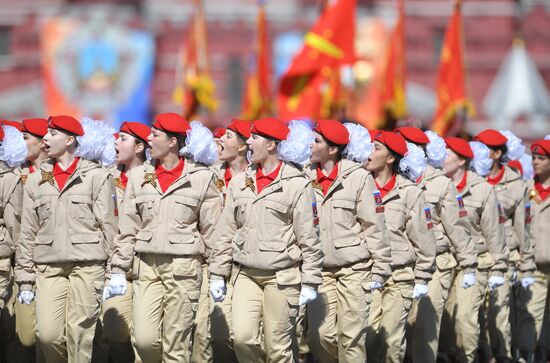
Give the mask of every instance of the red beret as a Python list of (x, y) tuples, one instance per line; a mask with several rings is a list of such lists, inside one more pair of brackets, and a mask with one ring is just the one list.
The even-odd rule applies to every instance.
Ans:
[(18, 131), (22, 131), (23, 126), (21, 122), (5, 120), (1, 122), (3, 125), (15, 127)]
[(473, 150), (467, 141), (461, 138), (455, 137), (449, 137), (445, 139), (447, 147), (457, 154), (465, 158), (471, 159), (474, 158)]
[(57, 116), (50, 116), (48, 120), (48, 127), (54, 129), (63, 131), (79, 136), (84, 136), (84, 131), (80, 122), (76, 119), (70, 116), (62, 115)]
[(220, 138), (225, 134), (226, 130), (227, 129), (220, 127), (218, 127), (214, 129), (213, 133), (213, 137), (216, 138)]
[(233, 119), (227, 128), (235, 132), (240, 135), (244, 138), (247, 139), (250, 137), (251, 133), (251, 129), (252, 123), (249, 121), (241, 120), (237, 119)]
[(22, 122), (22, 132), (26, 132), (41, 138), (45, 136), (48, 130), (48, 120), (41, 118), (33, 118), (29, 119), (24, 119)]
[(320, 134), (326, 139), (330, 142), (336, 145), (346, 145), (349, 143), (349, 139), (350, 135), (347, 129), (341, 122), (334, 120), (318, 120), (318, 121), (314, 130)]
[(402, 127), (395, 129), (395, 132), (399, 133), (407, 140), (413, 143), (421, 145), (425, 145), (429, 143), (430, 141), (429, 139), (424, 132), (420, 129), (416, 127)]
[(120, 128), (120, 132), (123, 132), (131, 135), (137, 138), (146, 143), (151, 131), (150, 127), (144, 124), (137, 122), (123, 122)]
[(368, 131), (371, 138), (371, 141), (374, 141), (376, 136), (380, 131), (381, 133), (381, 130), (373, 129), (375, 130), (369, 129)]
[(251, 133), (253, 133), (270, 138), (280, 141), (285, 140), (288, 135), (290, 131), (288, 127), (281, 121), (277, 119), (273, 118), (266, 118), (254, 121), (252, 126)]
[(162, 113), (155, 116), (152, 126), (157, 129), (166, 132), (174, 134), (184, 135), (185, 136), (187, 132), (191, 128), (190, 125), (184, 117), (176, 113)]
[(380, 142), (390, 149), (396, 153), (401, 156), (405, 156), (407, 152), (407, 147), (406, 140), (399, 134), (393, 132), (387, 131), (379, 131), (375, 136), (375, 140)]
[(537, 141), (531, 145), (531, 150), (532, 154), (536, 154), (550, 156), (550, 140), (541, 140)]
[(483, 131), (474, 137), (474, 140), (482, 143), (488, 146), (496, 147), (500, 146), (505, 145), (508, 140), (506, 137), (496, 130), (492, 129), (488, 129)]

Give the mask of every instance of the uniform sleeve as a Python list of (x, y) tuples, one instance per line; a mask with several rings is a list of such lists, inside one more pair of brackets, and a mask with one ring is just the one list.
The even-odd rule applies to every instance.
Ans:
[(477, 253), (473, 242), (470, 235), (471, 228), (469, 219), (465, 216), (461, 217), (457, 198), (458, 192), (452, 182), (449, 182), (443, 201), (440, 216), (445, 232), (456, 252), (458, 261), (461, 267), (466, 270), (470, 269), (474, 270), (477, 265)]
[(427, 282), (431, 280), (435, 267), (436, 241), (432, 231), (428, 227), (428, 222), (426, 219), (426, 213), (424, 209), (426, 205), (425, 199), (423, 193), (410, 193), (409, 198), (411, 199), (408, 205), (410, 209), (407, 220), (406, 227), (407, 236), (415, 249), (416, 259), (414, 272), (417, 283), (427, 284)]
[(293, 228), (300, 248), (302, 253), (302, 283), (310, 285), (320, 285), (322, 281), (323, 254), (317, 228), (314, 222), (313, 207), (313, 203), (316, 203), (313, 189), (309, 183), (306, 188), (302, 190), (293, 212)]
[(97, 221), (102, 232), (108, 248), (108, 255), (111, 256), (114, 252), (114, 238), (117, 232), (117, 218), (114, 213), (116, 207), (115, 203), (116, 197), (116, 192), (113, 185), (111, 177), (108, 173), (98, 178), (99, 180), (94, 192), (93, 211), (96, 221)]
[(390, 266), (391, 260), (391, 247), (385, 222), (384, 212), (377, 213), (375, 200), (373, 194), (376, 189), (375, 183), (373, 177), (369, 174), (366, 179), (362, 189), (361, 189), (357, 206), (357, 217), (362, 227), (364, 237), (373, 262), (371, 271), (372, 277), (372, 281), (376, 281), (383, 284), (391, 274), (391, 270)]
[(519, 242), (520, 258), (519, 268), (525, 276), (536, 269), (534, 251), (534, 247), (530, 233), (530, 226), (526, 217), (526, 209), (529, 202), (528, 190), (526, 184), (522, 182), (521, 185), (522, 199), (515, 209), (512, 224), (513, 222), (513, 228)]
[(9, 235), (9, 240), (11, 244), (10, 248), (14, 251), (17, 244), (20, 238), (21, 221), (23, 197), (23, 184), (18, 175), (12, 174), (13, 178), (12, 183), (16, 183), (14, 187), (10, 189), (11, 194), (8, 196), (7, 203), (4, 207), (4, 211), (3, 218), (5, 226)]
[(33, 184), (30, 177), (23, 189), (23, 196), (21, 222), (24, 227), (21, 232), (19, 240), (16, 244), (16, 251), (15, 280), (20, 286), (21, 290), (30, 290), (35, 282), (34, 256), (35, 238), (38, 230), (39, 224), (38, 216), (34, 207), (34, 194), (32, 190)]
[(499, 224), (499, 213), (497, 196), (495, 190), (491, 188), (484, 205), (482, 209), (481, 222), (481, 231), (486, 241), (489, 253), (495, 261), (495, 263), (491, 269), (493, 275), (498, 274), (502, 275), (507, 269), (507, 264), (509, 252), (505, 241), (504, 230), (504, 224)]
[(133, 260), (136, 235), (141, 225), (141, 218), (135, 202), (135, 186), (132, 178), (129, 179), (124, 196), (124, 209), (119, 211), (118, 228), (118, 234), (114, 237), (115, 251), (111, 263), (111, 269), (112, 273), (127, 273), (131, 267)]
[(232, 181), (229, 185), (228, 192), (226, 198), (225, 205), (221, 214), (219, 221), (216, 226), (213, 239), (212, 250), (212, 255), (210, 260), (208, 269), (211, 274), (221, 276), (228, 278), (231, 272), (233, 251), (232, 246), (232, 241), (237, 231), (238, 227), (235, 218), (235, 207), (232, 189)]
[(199, 230), (205, 243), (209, 248), (213, 248), (213, 240), (214, 228), (220, 217), (222, 207), (220, 194), (215, 186), (214, 179), (214, 174), (209, 170), (210, 180), (207, 185), (206, 191), (199, 210)]

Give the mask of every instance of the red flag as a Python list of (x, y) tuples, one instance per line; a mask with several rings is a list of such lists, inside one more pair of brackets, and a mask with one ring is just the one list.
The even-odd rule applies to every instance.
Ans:
[(245, 95), (243, 99), (243, 105), (242, 118), (251, 120), (266, 116), (271, 112), (271, 72), (269, 52), (269, 44), (267, 30), (267, 22), (263, 0), (258, 5), (257, 28), (253, 66), (253, 70), (247, 77), (245, 89)]
[(405, 35), (405, 29), (404, 0), (399, 0), (398, 5), (398, 19), (394, 29), (391, 35), (386, 60), (385, 70), (381, 92), (381, 102), (382, 106), (380, 118), (376, 128), (383, 129), (389, 120), (385, 119), (387, 114), (391, 119), (395, 120), (405, 117), (407, 112), (405, 85), (406, 77)]
[(214, 84), (210, 75), (208, 62), (206, 25), (202, 3), (202, 0), (194, 0), (195, 9), (188, 33), (189, 34), (180, 66), (176, 73), (176, 87), (173, 94), (174, 101), (183, 104), (185, 118), (191, 118), (198, 113), (200, 105), (212, 112), (216, 110), (217, 106), (217, 102), (214, 97)]
[(332, 4), (326, 7), (318, 21), (305, 36), (303, 48), (294, 58), (288, 70), (282, 77), (278, 95), (278, 107), (279, 117), (285, 120), (303, 117), (318, 118), (323, 100), (323, 92), (330, 88), (331, 81), (342, 65), (352, 64), (354, 60), (355, 18), (356, 0), (337, 0)]
[[(454, 13), (449, 22), (441, 52), (441, 56), (437, 87), (437, 91), (438, 105), (435, 118), (432, 124), (432, 129), (442, 136), (446, 136), (452, 133), (453, 129), (460, 129), (463, 117), (475, 115), (475, 110), (473, 104), (468, 97), (466, 89), (466, 76), (463, 49), (463, 34), (460, 8), (461, 2), (456, 1)], [(459, 118), (459, 123), (455, 126), (455, 119)]]

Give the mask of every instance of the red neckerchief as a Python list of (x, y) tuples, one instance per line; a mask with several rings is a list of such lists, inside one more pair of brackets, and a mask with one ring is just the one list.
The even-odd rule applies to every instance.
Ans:
[(267, 175), (264, 175), (261, 168), (259, 166), (256, 174), (257, 194), (260, 194), (261, 191), (272, 182), (275, 180), (279, 173), (282, 164), (281, 160), (277, 167), (274, 171)]
[(174, 168), (169, 170), (165, 169), (159, 161), (155, 167), (155, 172), (157, 176), (161, 189), (164, 193), (168, 188), (177, 178), (181, 176), (184, 166), (184, 161), (181, 157), (178, 163)]
[(467, 181), (467, 172), (465, 172), (461, 180), (456, 186), (457, 189), (460, 193), (465, 188)]
[(232, 178), (232, 174), (230, 169), (229, 166), (228, 166), (225, 171), (224, 176), (224, 180), (226, 188), (230, 182)]
[(31, 164), (29, 167), (29, 173), (32, 173), (30, 174), (34, 173), (35, 170), (33, 165)]
[(502, 179), (504, 175), (505, 170), (504, 166), (501, 166), (501, 169), (497, 175), (493, 178), (492, 178), (489, 176), (487, 176), (487, 181), (493, 186), (499, 183)]
[(546, 187), (543, 186), (540, 182), (536, 182), (534, 186), (538, 194), (538, 195), (542, 201), (545, 201), (546, 199), (550, 194), (550, 186)]
[(393, 174), (389, 181), (383, 186), (381, 188), (375, 180), (375, 182), (378, 189), (379, 190), (382, 197), (382, 198), (395, 187), (396, 181), (396, 174)]
[(122, 171), (120, 175), (120, 181), (124, 187), (125, 189), (126, 187), (128, 182), (128, 178), (125, 172), (126, 171)]
[(78, 162), (81, 159), (78, 157), (76, 157), (70, 166), (65, 170), (64, 170), (59, 166), (58, 162), (55, 163), (53, 169), (53, 175), (60, 190), (63, 189), (64, 186), (69, 177), (73, 174), (76, 169)]
[(322, 171), (318, 165), (317, 168), (317, 182), (322, 186), (323, 190), (323, 194), (326, 195), (333, 181), (337, 178), (338, 174), (338, 164), (337, 162), (333, 169), (327, 177)]

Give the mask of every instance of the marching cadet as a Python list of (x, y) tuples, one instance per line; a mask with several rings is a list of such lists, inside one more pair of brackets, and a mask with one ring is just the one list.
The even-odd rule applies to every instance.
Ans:
[(526, 213), (528, 202), (527, 186), (522, 180), (519, 174), (503, 164), (505, 162), (515, 158), (510, 156), (517, 153), (516, 149), (522, 150), (523, 146), (518, 143), (508, 143), (508, 138), (498, 131), (489, 129), (478, 134), (474, 139), (488, 146), (493, 164), (486, 180), (495, 187), (498, 200), (502, 210), (502, 217), (505, 221), (504, 226), (506, 242), (510, 251), (507, 275), (503, 285), (491, 293), (489, 297), (489, 308), (487, 316), (487, 324), (489, 339), (489, 346), (484, 346), (485, 350), (490, 349), (497, 361), (507, 361), (512, 359), (511, 342), (511, 320), (514, 316), (513, 305), (512, 287), (517, 281), (519, 272), (523, 278), (521, 282), (526, 288), (532, 281), (532, 276), (535, 269), (534, 248), (530, 239)]
[[(518, 296), (518, 304), (519, 308), (517, 322), (518, 335), (517, 343), (520, 353), (520, 357), (526, 362), (533, 362), (537, 346), (540, 341), (545, 313), (548, 313), (550, 297), (550, 245), (547, 240), (550, 233), (550, 198), (547, 198), (550, 194), (550, 140), (539, 140), (532, 144), (531, 149), (533, 160), (532, 164), (535, 174), (534, 180), (529, 182), (530, 214), (525, 217), (531, 219), (531, 229), (532, 237), (535, 243), (535, 256), (537, 269), (534, 273), (534, 283), (526, 289), (520, 289)], [(546, 349), (542, 348), (543, 344), (540, 345), (540, 361), (546, 361), (548, 358)], [(547, 331), (550, 327), (545, 326)]]
[[(41, 118), (34, 118), (32, 119), (26, 119), (22, 121), (22, 129), (23, 137), (27, 146), (27, 156), (26, 161), (19, 169), (20, 177), (24, 185), (30, 174), (39, 169), (41, 163), (49, 157), (44, 149), (44, 145), (42, 139), (46, 134), (48, 130), (48, 120)], [(35, 300), (30, 304), (24, 304), (16, 302), (14, 307), (16, 326), (16, 333), (19, 340), (26, 351), (29, 361), (34, 361), (34, 355), (38, 356), (37, 361), (43, 360), (40, 353), (39, 348), (36, 344), (36, 319)], [(17, 296), (18, 290), (18, 285), (14, 284), (14, 289)], [(23, 197), (23, 189), (21, 189), (21, 200)]]
[[(116, 362), (134, 362), (135, 358), (131, 342), (130, 328), (132, 321), (132, 301), (133, 289), (131, 273), (127, 273), (127, 293), (123, 295), (104, 300), (100, 317), (100, 321), (102, 325), (102, 340), (108, 345), (105, 353), (109, 356), (103, 359), (110, 359)], [(151, 132), (150, 127), (138, 122), (123, 122), (115, 142), (116, 154), (116, 166), (109, 169), (114, 183), (116, 194), (116, 210), (118, 215), (123, 208), (124, 194), (128, 181), (128, 176), (132, 169), (141, 165), (146, 161), (147, 140)], [(108, 263), (107, 277), (110, 273), (110, 263)], [(108, 288), (105, 286), (106, 299), (108, 294)]]
[[(39, 171), (29, 175), (24, 188), (22, 223), (25, 227), (22, 231), (20, 242), (17, 247), (16, 271), (15, 276), (20, 290), (18, 299), (22, 303), (30, 304), (36, 296), (36, 318), (38, 343), (48, 362), (87, 362), (91, 360), (92, 344), (105, 276), (105, 263), (112, 252), (112, 243), (116, 222), (112, 183), (109, 175), (100, 163), (86, 159), (98, 159), (96, 144), (101, 140), (87, 140), (85, 134), (86, 128), (77, 120), (69, 116), (51, 116), (48, 121), (48, 132), (44, 137), (45, 150), (50, 158), (41, 164)], [(88, 126), (94, 127), (94, 121)]]
[(407, 141), (425, 149), (428, 159), (428, 164), (424, 172), (417, 182), (418, 186), (424, 190), (426, 201), (432, 213), (433, 229), (437, 244), (436, 251), (436, 269), (428, 286), (428, 296), (413, 303), (413, 308), (409, 316), (407, 332), (407, 346), (412, 362), (436, 362), (441, 319), (453, 280), (453, 269), (457, 264), (457, 258), (464, 275), (462, 282), (463, 289), (473, 286), (476, 281), (477, 254), (470, 237), (469, 224), (465, 214), (460, 210), (461, 202), (456, 189), (450, 178), (446, 176), (442, 170), (444, 160), (447, 154), (444, 140), (431, 131), (424, 133), (421, 129), (413, 127), (403, 127), (396, 129)]
[(494, 188), (484, 178), (489, 172), (492, 164), (487, 147), (479, 142), (469, 143), (462, 139), (453, 137), (445, 139), (448, 154), (444, 161), (444, 169), (447, 176), (453, 180), (459, 194), (459, 213), (469, 221), (471, 237), (477, 253), (477, 268), (475, 284), (468, 288), (469, 282), (466, 277), (470, 270), (457, 266), (454, 282), (446, 306), (446, 313), (443, 320), (439, 345), (452, 361), (461, 362), (475, 362), (480, 332), (479, 315), (487, 290), (494, 290), (504, 283), (502, 277), (507, 268), (508, 251), (503, 237), (503, 227), (500, 223), (498, 202)]
[(128, 178), (123, 207), (119, 217), (119, 233), (116, 238), (116, 251), (111, 262), (111, 277), (108, 287), (108, 296), (124, 295), (127, 291), (126, 275), (132, 268), (133, 280), (133, 344), (142, 362), (189, 362), (192, 348), (192, 332), (199, 299), (205, 246), (211, 244), (212, 231), (221, 211), (220, 197), (214, 184), (213, 175), (207, 164), (217, 159), (216, 148), (209, 130), (197, 122), (188, 123), (182, 116), (174, 113), (165, 113), (155, 116), (148, 142), (151, 148), (151, 157), (155, 160), (133, 168)]
[[(210, 291), (215, 301), (222, 301), (226, 293), (226, 280), (231, 276), (234, 285), (232, 300), (232, 317), (235, 351), (240, 362), (289, 362), (297, 360), (297, 342), (295, 334), (296, 318), (299, 312), (299, 306), (313, 301), (317, 295), (317, 287), (322, 281), (321, 275), (323, 256), (317, 233), (316, 203), (311, 184), (303, 170), (294, 163), (304, 163), (309, 157), (309, 146), (311, 130), (298, 122), (291, 129), (277, 119), (262, 119), (254, 122), (248, 142), (251, 164), (244, 173), (234, 176), (229, 184), (224, 211), (216, 229), (215, 247), (209, 266), (210, 276)], [(236, 268), (232, 270), (232, 260)]]
[(428, 284), (434, 271), (435, 265), (436, 242), (432, 232), (433, 224), (430, 208), (426, 203), (423, 191), (414, 183), (422, 174), (426, 162), (423, 151), (413, 144), (407, 144), (404, 138), (396, 133), (384, 131), (374, 131), (374, 149), (365, 166), (373, 175), (379, 192), (377, 196), (379, 207), (383, 207), (391, 245), (392, 275), (386, 283), (382, 292), (373, 293), (369, 323), (369, 327), (373, 329), (373, 335), (367, 334), (367, 359), (376, 362), (402, 362), (405, 354), (405, 328), (408, 316), (412, 306), (413, 298), (420, 299), (428, 294)]
[[(251, 122), (235, 119), (228, 126), (224, 133), (220, 138), (220, 145), (219, 160), (222, 162), (213, 167), (216, 175), (216, 186), (225, 201), (229, 184), (232, 178), (244, 172), (248, 164), (246, 155), (248, 150), (248, 146), (245, 141), (250, 137)], [(221, 362), (237, 362), (233, 342), (231, 307), (233, 286), (230, 279), (227, 280), (227, 290), (225, 298), (222, 302), (216, 302), (212, 301), (212, 308), (210, 314), (210, 320), (212, 343), (213, 358), (216, 363)]]
[[(318, 298), (307, 305), (308, 331), (308, 342), (312, 352), (318, 362), (367, 362), (365, 342), (367, 331), (367, 322), (372, 290), (381, 288), (391, 274), (390, 265), (390, 244), (387, 238), (383, 209), (377, 195), (377, 189), (372, 175), (363, 168), (361, 163), (343, 158), (343, 153), (351, 149), (366, 148), (365, 139), (350, 141), (350, 133), (344, 125), (334, 120), (319, 120), (314, 130), (315, 139), (312, 145), (311, 165), (307, 169), (308, 176), (312, 179), (319, 215), (320, 239), (324, 255), (323, 282), (318, 291)], [(360, 126), (355, 125), (350, 129), (362, 128), (364, 133), (368, 138), (368, 131)]]

